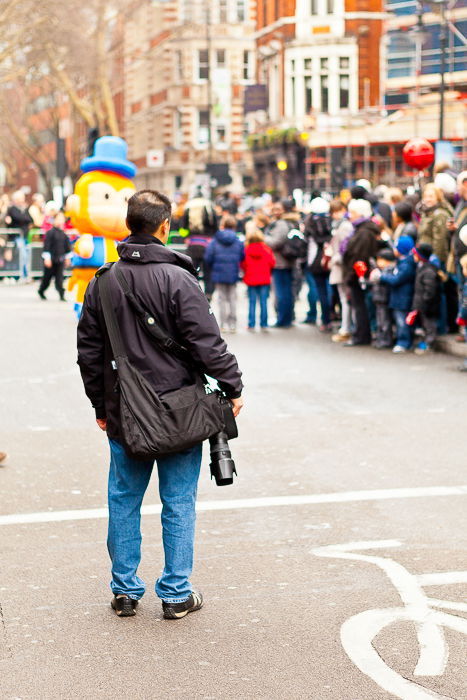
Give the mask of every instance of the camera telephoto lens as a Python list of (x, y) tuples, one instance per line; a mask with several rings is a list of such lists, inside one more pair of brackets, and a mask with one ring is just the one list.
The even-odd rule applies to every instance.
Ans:
[(214, 476), (217, 486), (231, 485), (233, 482), (233, 475), (237, 473), (228, 444), (227, 436), (223, 431), (210, 438), (210, 450), (211, 462), (210, 466), (211, 472), (211, 478)]

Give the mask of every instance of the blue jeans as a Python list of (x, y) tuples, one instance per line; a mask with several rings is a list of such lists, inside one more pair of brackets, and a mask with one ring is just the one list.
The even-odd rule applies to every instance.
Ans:
[(293, 313), (294, 303), (292, 287), (292, 269), (273, 269), (274, 289), (277, 301), (277, 326), (283, 327), (287, 327), (291, 326), (293, 319)]
[(257, 300), (259, 300), (260, 310), (260, 324), (261, 328), (266, 328), (268, 325), (268, 312), (267, 305), (270, 289), (269, 285), (259, 285), (257, 286), (248, 286), (249, 311), (248, 322), (248, 327), (253, 329), (256, 325), (256, 312)]
[(406, 349), (410, 349), (412, 345), (413, 339), (413, 332), (412, 327), (408, 326), (405, 320), (408, 312), (395, 309), (394, 308), (393, 312), (396, 325), (396, 345), (403, 347)]
[(318, 293), (317, 291), (314, 277), (308, 267), (305, 267), (305, 277), (308, 287), (308, 291), (307, 298), (309, 307), (306, 318), (306, 322), (311, 323), (316, 323), (317, 317), (317, 309)]
[[(162, 504), (162, 535), (165, 557), (165, 565), (162, 575), (156, 582), (155, 590), (158, 597), (167, 602), (182, 602), (188, 599), (192, 591), (189, 579), (192, 572), (195, 528), (195, 505), (202, 452), (202, 444), (186, 451), (158, 459), (159, 492)], [(108, 488), (109, 524), (107, 545), (112, 564), (112, 574), (111, 589), (115, 595), (125, 594), (136, 601), (142, 597), (146, 588), (145, 584), (137, 575), (141, 553), (140, 507), (150, 479), (154, 463), (138, 461), (129, 457), (120, 443), (109, 439), (111, 454)]]
[(324, 325), (330, 325), (331, 298), (331, 289), (329, 283), (329, 274), (317, 274), (313, 276), (321, 308), (321, 323)]

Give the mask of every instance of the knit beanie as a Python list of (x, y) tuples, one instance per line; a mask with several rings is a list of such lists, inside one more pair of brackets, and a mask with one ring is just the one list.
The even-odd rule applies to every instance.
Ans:
[(428, 262), (433, 252), (432, 246), (428, 244), (419, 244), (414, 249), (420, 259), (425, 262)]
[(385, 260), (389, 262), (394, 262), (396, 259), (395, 255), (392, 249), (385, 247), (377, 252), (376, 257), (375, 255), (376, 259), (380, 258)]
[(407, 235), (402, 235), (399, 239), (396, 247), (399, 254), (404, 256), (408, 255), (413, 248), (414, 241), (412, 237)]

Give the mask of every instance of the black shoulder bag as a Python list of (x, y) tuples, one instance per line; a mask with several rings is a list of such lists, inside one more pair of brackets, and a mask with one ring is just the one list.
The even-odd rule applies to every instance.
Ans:
[(123, 444), (127, 453), (137, 460), (153, 460), (165, 455), (186, 450), (222, 431), (227, 432), (230, 437), (236, 437), (237, 431), (230, 403), (220, 391), (211, 391), (207, 385), (205, 377), (195, 368), (189, 352), (166, 333), (143, 307), (130, 289), (117, 264), (111, 267), (116, 279), (142, 327), (158, 347), (185, 362), (195, 370), (195, 384), (159, 396), (140, 371), (130, 364), (112, 303), (111, 294), (111, 274), (108, 267), (100, 269), (98, 277), (98, 285), (105, 322), (111, 345), (118, 375), (118, 385), (120, 396), (120, 418)]

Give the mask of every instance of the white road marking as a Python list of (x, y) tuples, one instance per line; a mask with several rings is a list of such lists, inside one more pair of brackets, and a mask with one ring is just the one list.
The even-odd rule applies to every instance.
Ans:
[[(420, 487), (341, 492), (322, 494), (296, 495), (245, 499), (205, 501), (197, 503), (197, 512), (203, 512), (229, 510), (239, 510), (253, 508), (264, 508), (284, 506), (312, 505), (353, 502), (378, 501), (383, 500), (467, 495), (467, 485), (455, 486)], [(83, 520), (108, 518), (108, 508), (89, 509), (39, 512), (33, 513), (19, 513), (0, 516), (0, 525), (12, 525)], [(161, 511), (161, 504), (143, 505), (141, 511), (143, 515), (158, 515)]]
[(313, 554), (323, 557), (346, 559), (374, 564), (384, 571), (396, 589), (405, 607), (398, 608), (366, 610), (346, 620), (341, 629), (341, 642), (348, 656), (359, 669), (390, 694), (403, 700), (447, 700), (447, 696), (441, 695), (400, 675), (388, 666), (374, 648), (374, 639), (387, 626), (399, 621), (408, 621), (415, 624), (419, 647), (419, 657), (413, 676), (443, 676), (448, 660), (449, 650), (444, 634), (444, 627), (467, 636), (467, 622), (464, 618), (433, 610), (434, 606), (465, 613), (467, 604), (427, 598), (421, 585), (443, 585), (465, 581), (467, 572), (443, 572), (416, 576), (412, 574), (399, 563), (390, 558), (359, 554), (358, 550), (363, 551), (392, 548), (402, 546), (398, 540), (382, 541), (355, 542), (312, 549)]

